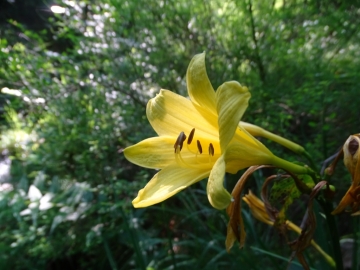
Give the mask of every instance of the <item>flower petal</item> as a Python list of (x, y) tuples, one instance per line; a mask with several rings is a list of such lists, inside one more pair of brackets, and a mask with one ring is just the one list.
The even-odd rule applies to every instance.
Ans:
[(207, 188), (207, 193), (210, 204), (215, 208), (220, 210), (226, 208), (231, 202), (232, 198), (229, 192), (224, 188), (223, 183), (224, 178), (225, 174), (226, 166), (223, 156), (221, 156), (216, 162), (213, 167), (210, 174), (208, 181)]
[[(358, 192), (357, 189), (359, 189), (360, 177), (360, 157), (357, 157), (357, 163), (355, 169), (353, 169), (354, 176), (353, 177), (351, 186), (341, 200), (338, 206), (333, 210), (332, 214), (334, 215), (339, 213), (343, 211), (347, 206), (351, 205), (355, 202), (357, 202), (356, 200)], [(345, 156), (344, 158), (344, 164), (345, 162)], [(349, 168), (347, 169), (351, 172)]]
[(231, 81), (223, 84), (219, 87), (216, 93), (217, 111), (219, 116), (218, 120), (219, 128), (220, 143), (222, 154), (234, 136), (239, 123), (248, 105), (248, 101), (251, 97), (250, 93), (246, 87), (242, 87), (239, 83), (235, 81)]
[(191, 185), (205, 178), (209, 175), (209, 170), (194, 169), (188, 168), (182, 168), (175, 164), (173, 164), (165, 168), (156, 174), (147, 184), (144, 188), (139, 191), (138, 196), (132, 201), (134, 208), (140, 208), (149, 206), (163, 201), (172, 196)]
[(204, 108), (216, 116), (216, 111), (215, 92), (207, 75), (205, 63), (205, 51), (204, 53), (198, 54), (193, 57), (188, 67), (186, 77), (188, 92), (192, 102), (197, 105)]
[(338, 214), (343, 211), (346, 207), (354, 203), (354, 200), (352, 195), (351, 194), (354, 189), (352, 185), (341, 200), (337, 207), (333, 210), (331, 214), (334, 215)]
[(161, 135), (173, 136), (177, 138), (180, 132), (187, 134), (194, 128), (196, 129), (196, 134), (204, 138), (209, 137), (213, 140), (218, 142), (218, 131), (211, 122), (211, 115), (209, 115), (207, 120), (194, 106), (191, 101), (168, 90), (161, 90), (159, 94), (148, 102), (146, 114), (150, 123), (159, 136), (163, 136)]
[(224, 156), (226, 163), (226, 171), (231, 173), (235, 173), (240, 170), (254, 165), (271, 164), (274, 156), (260, 141), (258, 145), (248, 144), (240, 143), (242, 142), (233, 141), (228, 147)]
[(174, 149), (173, 145), (176, 140), (176, 138), (168, 136), (160, 136), (146, 139), (136, 144), (126, 148), (124, 152), (125, 157), (131, 162), (135, 164), (143, 167), (156, 169), (160, 169), (164, 168), (174, 162)]

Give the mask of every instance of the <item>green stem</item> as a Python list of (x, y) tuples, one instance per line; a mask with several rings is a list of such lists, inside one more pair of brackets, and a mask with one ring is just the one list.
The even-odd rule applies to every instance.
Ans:
[(341, 251), (339, 237), (336, 224), (335, 221), (334, 215), (331, 214), (333, 208), (330, 202), (327, 202), (321, 199), (318, 199), (319, 204), (322, 206), (324, 213), (326, 217), (326, 221), (329, 229), (330, 236), (330, 240), (332, 244), (333, 252), (333, 257), (336, 263), (336, 270), (343, 270), (342, 252)]
[(310, 167), (315, 171), (317, 171), (317, 167), (311, 156), (308, 152), (304, 150), (305, 151), (301, 154), (309, 161), (310, 165)]
[(124, 229), (128, 236), (129, 234), (132, 243), (135, 255), (135, 259), (136, 265), (138, 269), (146, 270), (146, 265), (143, 253), (139, 244), (140, 243), (139, 238), (135, 229), (131, 228), (129, 224), (129, 218), (126, 214), (124, 210), (120, 208), (120, 212), (123, 219)]
[(280, 158), (276, 156), (274, 156), (272, 160), (272, 165), (276, 166), (283, 169), (291, 172), (295, 174), (307, 174), (311, 176), (312, 176), (315, 174), (309, 167), (298, 165), (296, 164)]
[[(169, 228), (166, 229), (166, 230), (168, 241), (169, 248), (170, 250), (172, 263), (173, 269), (177, 269), (176, 259), (175, 258), (175, 254), (173, 246), (171, 233)], [(165, 205), (166, 204), (162, 203), (162, 210), (164, 214), (163, 217), (164, 224), (166, 224), (167, 220), (164, 218), (166, 217), (165, 212)]]

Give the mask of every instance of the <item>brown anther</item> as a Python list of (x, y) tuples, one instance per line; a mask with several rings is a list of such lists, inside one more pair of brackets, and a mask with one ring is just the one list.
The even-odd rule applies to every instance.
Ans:
[(186, 134), (185, 136), (184, 132), (181, 132), (178, 137), (174, 145), (175, 152), (174, 150), (175, 154), (178, 146), (180, 147), (180, 151), (182, 150), (183, 144), (186, 139)]
[(359, 142), (355, 139), (354, 139), (350, 141), (348, 147), (348, 149), (351, 155), (353, 156), (357, 151), (359, 147)]
[(190, 133), (187, 141), (187, 144), (191, 144), (192, 141), (194, 136), (195, 130), (195, 128), (193, 128)]
[(211, 142), (209, 145), (209, 155), (214, 156), (214, 148)]
[(200, 153), (201, 155), (202, 153), (202, 148), (201, 144), (199, 140), (197, 140), (197, 146), (198, 150)]

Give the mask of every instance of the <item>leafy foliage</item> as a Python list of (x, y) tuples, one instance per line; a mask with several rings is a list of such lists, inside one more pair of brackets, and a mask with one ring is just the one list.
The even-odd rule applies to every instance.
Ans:
[[(270, 231), (244, 213), (249, 230), (248, 242), (258, 246), (227, 254), (223, 246), (227, 221), (223, 213), (212, 210), (207, 202), (202, 183), (168, 201), (150, 209), (133, 210), (130, 202), (154, 172), (130, 165), (120, 153), (123, 148), (153, 134), (145, 115), (146, 102), (162, 88), (185, 94), (185, 73), (189, 61), (194, 54), (205, 50), (211, 63), (207, 68), (214, 87), (227, 80), (237, 80), (251, 89), (252, 97), (246, 120), (282, 135), (306, 147), (318, 165), (335, 152), (348, 135), (358, 132), (359, 46), (359, 8), (354, 1), (188, 1), (118, 0), (86, 1), (58, 1), (66, 9), (66, 13), (49, 16), (44, 27), (36, 28), (19, 22), (15, 15), (6, 22), (2, 22), (0, 45), (0, 87), (19, 92), (0, 92), (1, 142), (2, 161), (11, 158), (10, 180), (0, 186), (0, 269), (9, 269), (161, 269), (186, 268), (213, 269), (236, 268), (239, 264), (253, 269), (271, 265), (276, 269), (286, 267), (287, 259), (279, 264), (278, 258), (258, 255), (268, 253), (288, 257)], [(338, 189), (345, 190), (349, 180), (345, 173), (336, 176)], [(285, 158), (291, 156), (284, 149), (264, 141), (275, 153)], [(325, 270), (323, 262), (313, 254), (308, 254), (314, 267)], [(345, 234), (350, 231), (351, 223), (345, 219), (340, 230)], [(256, 183), (248, 187), (256, 190)], [(35, 187), (37, 196), (31, 194)]]
[[(271, 189), (269, 200), (272, 205), (280, 203), (281, 207), (278, 216), (278, 223), (284, 223), (286, 219), (288, 219), (286, 212), (291, 205), (293, 204), (294, 200), (299, 199), (302, 194), (300, 190), (297, 187), (293, 178), (289, 177), (289, 178), (280, 179), (274, 182), (274, 184)], [(306, 175), (302, 176), (299, 176), (299, 180), (306, 184), (310, 188), (314, 187), (314, 183), (310, 176)]]

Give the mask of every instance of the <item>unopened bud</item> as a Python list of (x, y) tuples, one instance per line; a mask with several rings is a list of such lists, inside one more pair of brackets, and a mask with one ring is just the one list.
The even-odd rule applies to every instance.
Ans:
[(355, 172), (357, 163), (359, 159), (360, 151), (359, 152), (360, 138), (360, 133), (358, 134), (352, 135), (348, 138), (343, 147), (344, 157), (344, 163), (347, 168), (353, 177), (354, 177)]

